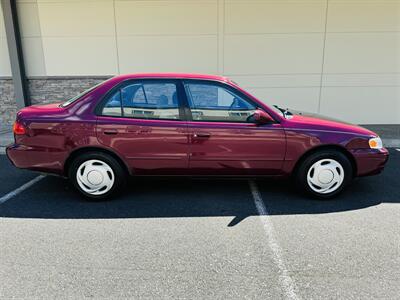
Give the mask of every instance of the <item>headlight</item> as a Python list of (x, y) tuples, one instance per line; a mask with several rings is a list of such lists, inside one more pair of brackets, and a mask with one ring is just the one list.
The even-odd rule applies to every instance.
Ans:
[(378, 137), (373, 138), (369, 139), (369, 145), (371, 149), (379, 149), (383, 148), (382, 140)]

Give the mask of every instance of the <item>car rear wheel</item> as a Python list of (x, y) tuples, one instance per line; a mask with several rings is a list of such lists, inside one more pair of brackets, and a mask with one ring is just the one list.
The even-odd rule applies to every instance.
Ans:
[(305, 158), (301, 163), (296, 174), (296, 180), (297, 186), (301, 188), (311, 195), (321, 199), (328, 199), (334, 197), (339, 194), (352, 179), (352, 172), (353, 172), (351, 163), (347, 157), (341, 152), (333, 150), (323, 150), (312, 154)]
[(85, 196), (89, 199), (94, 200), (102, 200), (110, 198), (110, 196), (119, 190), (125, 183), (125, 173), (121, 165), (111, 156), (107, 154), (99, 152), (91, 152), (89, 153), (85, 153), (74, 159), (69, 170), (69, 178), (74, 186)]

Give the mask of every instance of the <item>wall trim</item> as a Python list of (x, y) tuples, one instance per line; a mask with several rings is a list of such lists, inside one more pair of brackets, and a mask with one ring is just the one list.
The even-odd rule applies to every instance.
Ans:
[[(84, 75), (86, 76), (29, 76), (28, 75), (27, 80), (70, 80), (89, 79), (103, 79), (105, 80), (113, 77), (116, 75), (102, 75), (88, 76)], [(13, 80), (12, 76), (0, 76), (0, 80)]]
[(27, 76), (28, 80), (65, 80), (84, 79), (108, 79), (114, 77), (114, 75), (97, 75), (89, 76), (86, 75), (82, 76)]

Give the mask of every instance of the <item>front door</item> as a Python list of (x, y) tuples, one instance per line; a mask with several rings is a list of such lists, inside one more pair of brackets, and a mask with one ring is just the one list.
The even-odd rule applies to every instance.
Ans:
[(102, 144), (116, 152), (126, 160), (134, 174), (143, 175), (184, 174), (188, 167), (188, 131), (183, 112), (179, 105), (181, 88), (175, 80), (136, 80), (132, 82), (124, 83), (120, 86), (113, 89), (103, 102), (103, 108), (98, 112), (97, 133), (98, 141)]
[(184, 83), (188, 105), (190, 109), (191, 115), (188, 125), (190, 139), (189, 154), (189, 166), (192, 174), (221, 175), (276, 175), (280, 174), (285, 155), (286, 144), (284, 131), (280, 124), (276, 123), (258, 125), (253, 122), (251, 116), (258, 107), (252, 101), (228, 85), (221, 83), (189, 80)]

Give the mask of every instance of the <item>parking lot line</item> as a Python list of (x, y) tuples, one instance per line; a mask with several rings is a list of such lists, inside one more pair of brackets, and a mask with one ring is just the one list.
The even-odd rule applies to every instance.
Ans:
[(44, 175), (39, 175), (30, 181), (24, 184), (18, 188), (8, 193), (2, 197), (0, 199), (0, 205), (4, 203), (17, 195), (28, 188), (32, 186), (39, 181), (45, 177)]
[[(262, 224), (268, 240), (268, 244), (273, 254), (273, 259), (280, 271), (279, 280), (286, 295), (288, 299), (300, 299), (300, 297), (296, 294), (295, 289), (295, 284), (293, 280), (288, 273), (287, 269), (282, 256), (282, 251), (275, 237), (275, 232), (274, 227), (269, 217), (261, 218)], [(250, 188), (254, 201), (257, 211), (260, 216), (268, 216), (269, 214), (267, 209), (264, 203), (258, 188), (254, 180), (249, 180), (249, 184)]]
[(400, 152), (400, 148), (395, 149)]

